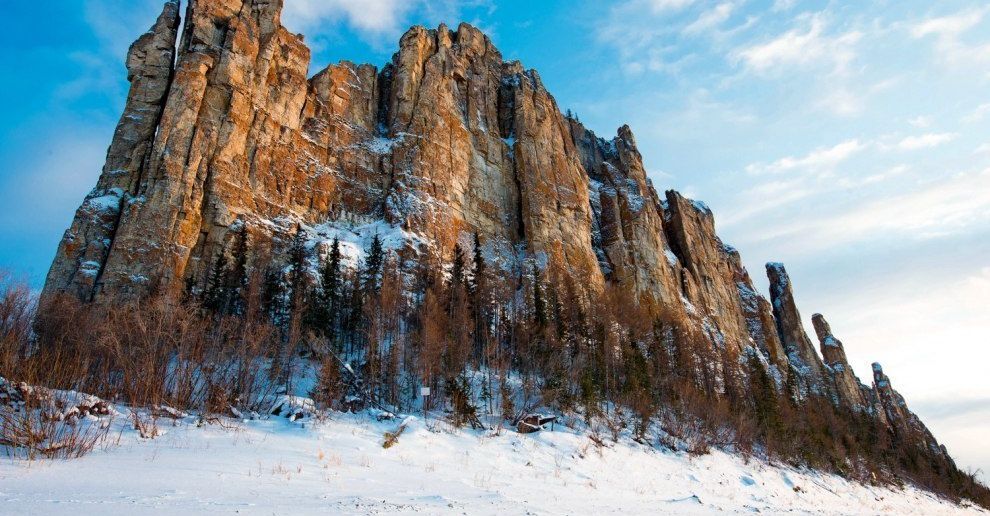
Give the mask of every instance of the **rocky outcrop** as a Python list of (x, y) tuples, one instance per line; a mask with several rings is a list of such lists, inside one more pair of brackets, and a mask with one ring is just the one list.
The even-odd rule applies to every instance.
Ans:
[[(402, 37), (398, 51), (383, 69), (341, 61), (306, 79), (309, 54), (300, 37), (287, 32), (279, 22), (281, 2), (266, 0), (191, 1), (177, 55), (171, 55), (178, 19), (178, 6), (171, 1), (153, 30), (134, 45), (132, 99), (116, 137), (98, 191), (83, 206), (63, 239), (45, 291), (71, 291), (86, 299), (203, 285), (215, 256), (229, 247), (233, 225), (242, 220), (256, 241), (269, 242), (276, 254), (296, 222), (311, 225), (343, 216), (382, 218), (424, 238), (444, 254), (476, 232), (505, 268), (517, 259), (520, 248), (539, 263), (562, 263), (588, 293), (599, 292), (608, 281), (629, 287), (652, 309), (695, 320), (716, 346), (735, 355), (755, 344), (775, 363), (781, 363), (772, 334), (766, 331), (771, 314), (753, 288), (740, 259), (716, 237), (712, 212), (672, 191), (662, 200), (648, 180), (632, 129), (623, 125), (612, 140), (601, 139), (561, 112), (536, 72), (506, 61), (483, 33), (464, 23), (455, 30), (414, 27)], [(158, 106), (136, 137), (129, 114), (149, 106)], [(136, 153), (125, 174), (119, 174), (121, 156)], [(163, 50), (152, 58), (149, 48)]]
[(832, 333), (830, 326), (821, 314), (813, 314), (812, 320), (820, 345), (821, 353), (823, 358), (826, 371), (831, 377), (839, 403), (858, 411), (867, 409), (868, 405), (863, 393), (863, 386), (854, 373), (848, 362), (843, 345)]
[(384, 68), (341, 61), (307, 78), (310, 53), (301, 38), (280, 25), (281, 0), (191, 0), (186, 8), (181, 39), (178, 2), (169, 0), (151, 30), (136, 41), (126, 57), (131, 90), (97, 186), (83, 203), (61, 242), (45, 286), (45, 296), (61, 291), (94, 301), (204, 285), (212, 262), (229, 248), (236, 228), (245, 227), (260, 253), (279, 256), (297, 225), (308, 230), (328, 221), (362, 219), (393, 226), (449, 258), (455, 244), (478, 234), (495, 266), (519, 274), (521, 259), (542, 266), (558, 264), (590, 300), (608, 285), (629, 291), (656, 316), (683, 322), (704, 338), (705, 367), (727, 392), (732, 380), (743, 386), (749, 357), (756, 353), (782, 391), (791, 385), (795, 397), (823, 396), (843, 407), (862, 407), (892, 429), (920, 426), (880, 372), (872, 390), (861, 385), (849, 368), (843, 348), (820, 316), (814, 318), (825, 362), (817, 354), (803, 328), (789, 277), (781, 264), (768, 264), (772, 303), (757, 293), (737, 251), (717, 237), (712, 210), (671, 190), (660, 196), (649, 180), (632, 129), (622, 125), (612, 139), (601, 138), (559, 108), (537, 73), (505, 60), (486, 35), (468, 24), (432, 29), (413, 27), (401, 39), (398, 50)]
[(885, 374), (881, 365), (875, 361), (872, 365), (873, 373), (873, 392), (879, 406), (884, 411), (884, 422), (888, 425), (894, 439), (900, 443), (918, 443), (926, 452), (930, 452), (934, 457), (944, 460), (954, 468), (954, 463), (945, 447), (939, 444), (930, 431), (918, 417), (908, 409), (907, 404), (903, 396), (892, 387), (889, 377)]
[(121, 213), (128, 203), (134, 201), (137, 188), (146, 170), (163, 109), (171, 84), (177, 34), (180, 21), (178, 0), (166, 2), (161, 14), (151, 29), (131, 45), (126, 58), (126, 65), (131, 86), (123, 113), (115, 131), (99, 181), (77, 211), (71, 227), (67, 230), (46, 280), (46, 290), (69, 291), (85, 299), (91, 299), (98, 280), (102, 274), (118, 227)]
[(814, 394), (824, 396), (830, 395), (830, 390), (823, 371), (824, 367), (804, 329), (793, 295), (792, 283), (783, 265), (779, 263), (768, 263), (766, 267), (769, 280), (772, 306), (778, 334), (789, 363), (795, 386), (800, 395)]

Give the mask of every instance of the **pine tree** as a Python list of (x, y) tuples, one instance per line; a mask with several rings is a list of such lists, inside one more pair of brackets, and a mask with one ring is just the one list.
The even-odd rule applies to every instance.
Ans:
[(534, 320), (540, 328), (545, 327), (548, 321), (547, 304), (539, 271), (535, 263), (532, 270), (533, 286), (533, 302)]
[(285, 288), (281, 272), (277, 267), (271, 266), (265, 270), (264, 282), (262, 290), (262, 308), (276, 326), (282, 326), (285, 321), (285, 313), (286, 309), (285, 298)]
[(306, 277), (308, 265), (308, 253), (306, 247), (306, 236), (300, 225), (297, 229), (295, 237), (289, 251), (289, 275), (288, 279), (289, 283), (289, 306), (290, 312), (295, 312), (305, 305), (306, 291)]
[(750, 393), (752, 397), (754, 414), (765, 443), (766, 442), (781, 438), (783, 423), (779, 411), (777, 391), (771, 378), (767, 371), (754, 353), (749, 353), (747, 364), (749, 369)]
[(472, 273), (468, 281), (467, 285), (472, 311), (475, 355), (483, 360), (482, 364), (487, 365), (485, 353), (485, 345), (487, 341), (488, 325), (489, 320), (486, 303), (485, 283), (486, 267), (478, 232), (474, 233), (472, 264)]
[(375, 293), (380, 289), (381, 273), (384, 260), (384, 251), (383, 246), (378, 234), (376, 232), (368, 250), (361, 276), (361, 287), (365, 293)]
[(226, 279), (229, 273), (228, 269), (227, 260), (225, 252), (222, 249), (215, 260), (211, 269), (204, 294), (203, 305), (208, 309), (217, 312), (221, 312), (226, 306), (229, 296), (226, 283)]
[(483, 283), (486, 270), (486, 264), (482, 253), (482, 249), (478, 233), (474, 233), (472, 265), (472, 274), (468, 282), (468, 286), (469, 292), (473, 295), (477, 295), (483, 287)]
[(339, 238), (334, 238), (329, 254), (321, 269), (321, 284), (317, 298), (318, 302), (314, 304), (314, 326), (332, 341), (336, 338), (340, 319), (342, 290), (341, 265), (341, 256)]
[(454, 255), (451, 268), (451, 285), (465, 285), (465, 260), (463, 251), (459, 244), (455, 244), (454, 251)]
[(247, 228), (243, 221), (236, 235), (233, 252), (234, 263), (226, 280), (229, 297), (225, 312), (237, 315), (244, 315), (247, 303), (246, 297), (249, 280), (249, 273), (247, 267), (247, 262), (249, 249)]
[(311, 397), (318, 406), (325, 408), (333, 408), (334, 404), (339, 401), (343, 392), (343, 385), (338, 364), (335, 358), (331, 355), (324, 359), (315, 385), (310, 393)]

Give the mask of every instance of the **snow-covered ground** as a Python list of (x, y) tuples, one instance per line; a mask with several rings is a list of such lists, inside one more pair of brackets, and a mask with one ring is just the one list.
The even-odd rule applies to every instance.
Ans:
[[(956, 506), (914, 489), (898, 490), (863, 486), (831, 476), (749, 462), (719, 451), (699, 457), (653, 449), (627, 440), (599, 450), (586, 435), (557, 426), (555, 431), (524, 435), (509, 431), (453, 431), (445, 423), (414, 417), (379, 422), (367, 414), (335, 414), (327, 421), (304, 419), (293, 423), (281, 417), (198, 427), (192, 417), (177, 423), (161, 422), (165, 434), (150, 440), (140, 438), (122, 422), (108, 445), (79, 460), (29, 462), (0, 458), (0, 514), (199, 514), (203, 513), (282, 514), (454, 513), (475, 514), (709, 514), (714, 512), (842, 514), (987, 514), (976, 509)], [(407, 427), (393, 447), (383, 449), (384, 433), (395, 431), (403, 421)]]

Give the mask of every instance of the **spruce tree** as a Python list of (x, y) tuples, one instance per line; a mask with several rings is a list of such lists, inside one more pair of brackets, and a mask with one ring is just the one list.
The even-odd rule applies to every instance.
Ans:
[(365, 293), (377, 293), (380, 287), (381, 272), (384, 260), (384, 251), (382, 243), (376, 232), (368, 250), (361, 276), (362, 288)]
[(465, 285), (465, 260), (463, 251), (459, 244), (455, 244), (454, 251), (454, 255), (451, 268), (451, 285)]
[(772, 379), (763, 365), (753, 352), (748, 355), (747, 365), (749, 369), (750, 393), (752, 397), (754, 414), (764, 442), (767, 443), (782, 437), (783, 422), (780, 415), (778, 403), (778, 394)]
[(306, 272), (308, 265), (308, 253), (306, 247), (306, 236), (300, 225), (297, 230), (293, 243), (289, 251), (289, 304), (290, 312), (294, 312), (298, 309), (302, 307), (305, 302), (306, 292)]
[(224, 311), (237, 315), (243, 315), (247, 305), (246, 298), (247, 285), (249, 281), (247, 265), (248, 250), (248, 236), (246, 224), (242, 223), (236, 235), (233, 252), (233, 265), (227, 277), (228, 304)]
[(321, 269), (321, 285), (318, 296), (318, 301), (315, 305), (316, 314), (314, 324), (322, 332), (331, 340), (335, 339), (340, 318), (342, 289), (340, 244), (338, 238), (334, 238), (329, 254)]
[(485, 299), (485, 284), (486, 266), (478, 233), (474, 233), (472, 264), (472, 272), (467, 285), (472, 310), (475, 354), (485, 360), (485, 345), (487, 341), (488, 323), (489, 319)]
[(482, 253), (482, 249), (478, 233), (474, 233), (472, 267), (472, 275), (468, 282), (468, 286), (469, 292), (473, 295), (477, 295), (482, 288), (483, 283), (486, 270), (486, 264)]
[(547, 305), (538, 267), (534, 264), (532, 269), (533, 287), (533, 302), (534, 320), (541, 329), (547, 324), (548, 320)]
[(280, 326), (284, 324), (286, 307), (285, 302), (285, 288), (281, 272), (277, 267), (271, 266), (266, 269), (262, 291), (262, 307), (276, 326)]
[(203, 305), (208, 309), (216, 312), (220, 312), (225, 308), (229, 295), (227, 291), (226, 278), (228, 274), (227, 258), (225, 252), (221, 250), (214, 262), (209, 275), (206, 289), (204, 293)]

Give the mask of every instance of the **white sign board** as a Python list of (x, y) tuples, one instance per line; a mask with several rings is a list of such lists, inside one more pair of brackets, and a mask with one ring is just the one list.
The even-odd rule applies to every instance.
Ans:
[(420, 392), (421, 396), (424, 397), (430, 396), (430, 392), (431, 392), (429, 387), (421, 387)]

